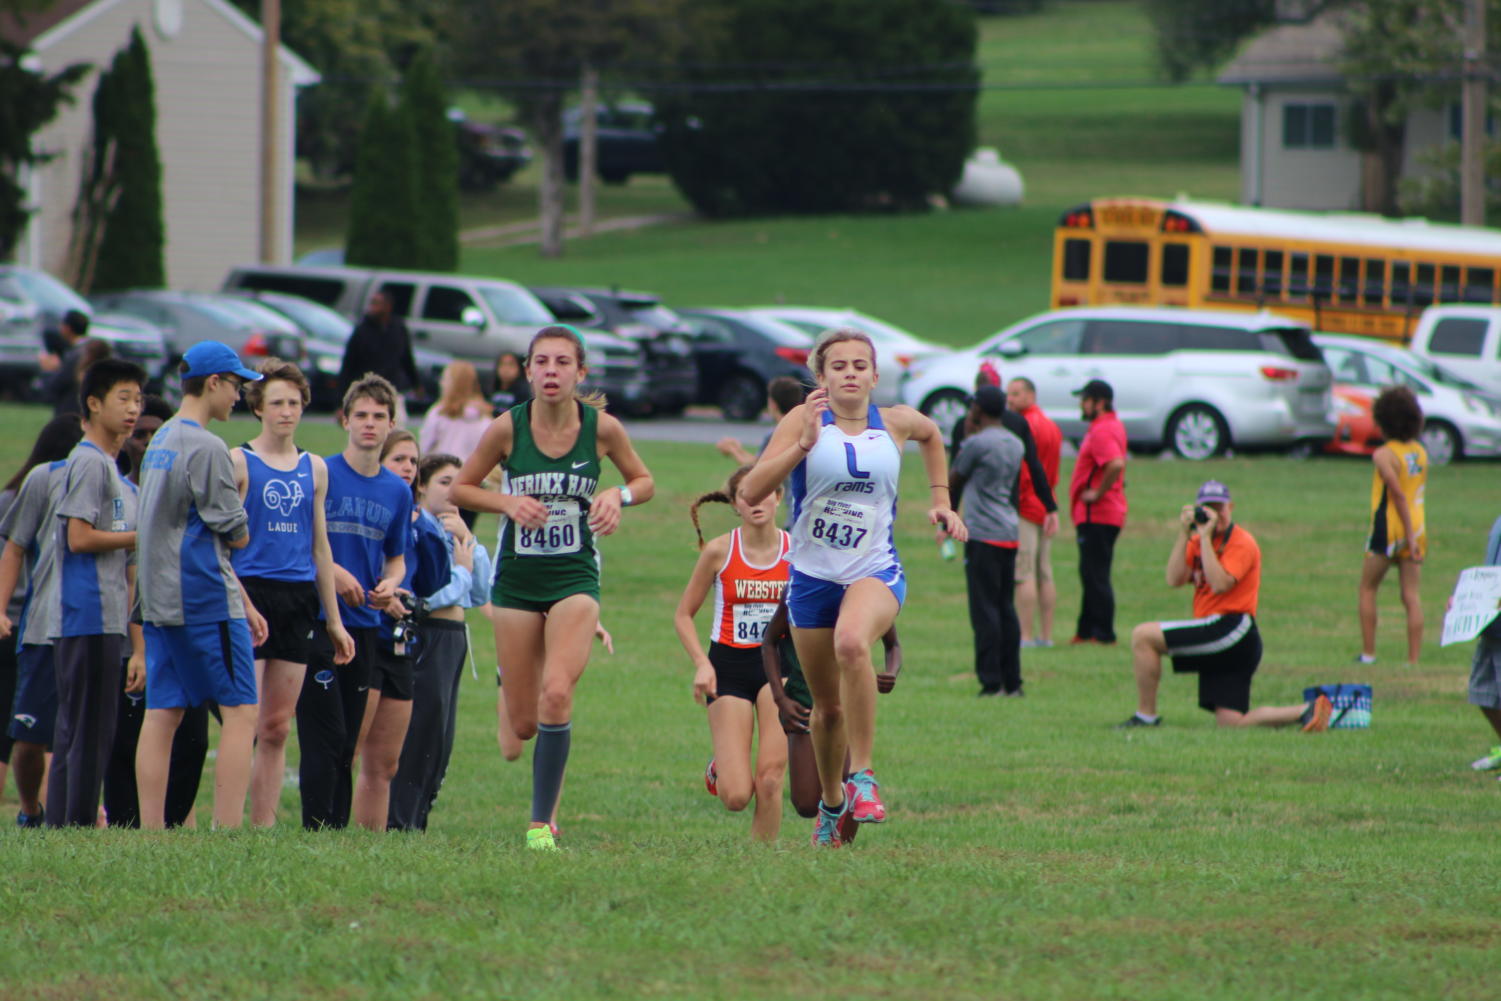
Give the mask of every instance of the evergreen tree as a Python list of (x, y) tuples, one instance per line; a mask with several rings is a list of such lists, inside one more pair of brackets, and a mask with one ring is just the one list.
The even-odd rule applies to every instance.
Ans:
[(0, 38), (0, 260), (9, 260), (29, 219), (28, 192), (18, 183), (22, 168), (38, 166), (52, 157), (33, 148), (32, 137), (53, 119), (63, 105), (72, 103), (71, 90), (90, 68), (87, 64), (74, 64), (55, 74), (45, 75), (26, 68), (26, 50)]
[(410, 116), (415, 136), (416, 166), (415, 217), (419, 266), (425, 270), (453, 271), (458, 265), (458, 151), (453, 123), (448, 118), (448, 101), (436, 64), (429, 51), (423, 49), (411, 63), (403, 80), (401, 99), (403, 110)]
[(416, 208), (416, 150), (411, 117), (404, 107), (392, 108), (382, 87), (371, 91), (359, 138), (346, 237), (345, 262), (351, 265), (405, 268), (419, 267), (417, 248), (419, 236)]
[(91, 292), (165, 286), (164, 250), (165, 246), (160, 159), (156, 143), (154, 85), (149, 53), (138, 27), (99, 81), (93, 100), (94, 134), (90, 157), (91, 171), (83, 182), (113, 191), (107, 203), (100, 205), (97, 250), (92, 253), (91, 281), (84, 284)]

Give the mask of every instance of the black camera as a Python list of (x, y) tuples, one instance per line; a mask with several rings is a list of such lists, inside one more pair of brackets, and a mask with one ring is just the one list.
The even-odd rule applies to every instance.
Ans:
[(1209, 523), (1213, 519), (1213, 514), (1204, 507), (1200, 505), (1194, 506), (1193, 516), (1194, 522), (1198, 525), (1204, 525)]
[(398, 592), (398, 597), (406, 613), (404, 617), (397, 620), (393, 627), (392, 636), (393, 645), (400, 647), (416, 642), (419, 623), (426, 617), (429, 610), (425, 600), (409, 593)]

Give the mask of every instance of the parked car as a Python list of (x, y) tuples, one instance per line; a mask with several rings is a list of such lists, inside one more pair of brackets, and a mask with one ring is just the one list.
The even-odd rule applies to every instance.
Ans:
[[(281, 293), (263, 292), (234, 294), (278, 313), (296, 325), (304, 334), (302, 367), (310, 383), (313, 409), (329, 411), (336, 410), (342, 401), (338, 399), (338, 378), (347, 341), (354, 329), (351, 321), (329, 308), (302, 298)], [(414, 346), (413, 354), (421, 385), (413, 396), (431, 400), (438, 397), (442, 371), (452, 360), (452, 356)]]
[(1437, 363), (1404, 349), (1368, 338), (1319, 334), (1314, 337), (1333, 373), (1337, 385), (1351, 387), (1374, 395), (1385, 385), (1408, 385), (1415, 393), (1426, 417), (1421, 439), (1434, 466), (1468, 457), (1493, 457), (1501, 455), (1501, 399), (1486, 393), (1482, 387)]
[(754, 421), (766, 407), (768, 383), (779, 376), (791, 376), (811, 386), (814, 381), (806, 363), (813, 344), (812, 336), (796, 327), (738, 309), (691, 309), (678, 312), (692, 332), (694, 354), (698, 368), (698, 390), (696, 402), (719, 406), (727, 420)]
[(589, 288), (534, 287), (530, 291), (541, 300), (557, 321), (583, 327), (601, 329), (639, 344), (643, 351), (650, 389), (647, 402), (652, 413), (677, 414), (697, 399), (698, 371), (691, 341), (691, 330), (675, 312), (663, 305), (658, 297), (650, 293)]
[(449, 110), (449, 118), (455, 128), (455, 137), (459, 152), (459, 186), (466, 191), (487, 191), (508, 180), (531, 161), (532, 155), (525, 132), (518, 128), (502, 126), (471, 120), (459, 108)]
[(355, 323), (362, 316), (374, 292), (384, 290), (391, 294), (395, 313), (406, 321), (415, 344), (475, 362), (487, 391), (490, 386), (494, 358), (506, 350), (523, 354), (536, 330), (555, 321), (551, 312), (522, 286), (502, 279), (426, 272), (342, 267), (313, 268), (254, 265), (233, 268), (224, 282), (223, 291), (274, 291), (302, 297), (326, 305)]
[(41, 372), (39, 356), (43, 348), (56, 351), (60, 345), (49, 344), (49, 337), (69, 310), (77, 310), (91, 316), (89, 336), (109, 342), (115, 355), (141, 365), (147, 372), (149, 385), (155, 386), (161, 378), (168, 358), (162, 330), (150, 323), (115, 313), (96, 313), (94, 306), (61, 281), (42, 271), (20, 266), (0, 265), (0, 387), (18, 397), (30, 397), (32, 386)]
[(963, 412), (981, 362), (989, 360), (998, 365), (1004, 379), (1025, 375), (1037, 386), (1039, 403), (1069, 438), (1082, 438), (1086, 428), (1072, 392), (1094, 378), (1105, 379), (1114, 389), (1114, 404), (1133, 448), (1169, 447), (1186, 459), (1206, 459), (1230, 448), (1285, 448), (1316, 443), (1320, 448), (1333, 431), (1330, 372), (1304, 325), (1272, 314), (1133, 307), (1097, 307), (1051, 311), (1022, 321), (963, 352), (914, 362), (902, 387), (903, 400), (937, 420), (947, 436)]
[(1424, 310), (1409, 346), (1414, 353), (1459, 372), (1492, 394), (1501, 395), (1501, 307), (1473, 305), (1438, 305)]
[(191, 345), (206, 340), (217, 340), (232, 348), (247, 360), (272, 356), (299, 362), (302, 358), (302, 334), (295, 324), (274, 312), (249, 302), (215, 294), (164, 290), (135, 290), (94, 296), (91, 300), (97, 308), (135, 317), (162, 329), (170, 362), (174, 364)]
[[(638, 101), (624, 101), (612, 105), (600, 104), (596, 108), (597, 173), (605, 183), (624, 184), (634, 173), (664, 173), (666, 168), (660, 147), (660, 130), (652, 105)], [(563, 147), (565, 177), (576, 182), (579, 175), (579, 149), (583, 115), (580, 107), (572, 107), (563, 113), (564, 132)]]
[(1373, 395), (1366, 390), (1336, 382), (1332, 388), (1335, 423), (1334, 433), (1324, 449), (1328, 454), (1369, 456), (1382, 444), (1383, 439), (1373, 416)]
[(791, 306), (767, 306), (750, 310), (754, 314), (768, 317), (797, 327), (816, 337), (825, 330), (837, 327), (851, 327), (862, 331), (871, 337), (876, 349), (877, 368), (880, 376), (872, 399), (880, 406), (899, 402), (901, 380), (908, 367), (916, 360), (950, 353), (949, 348), (920, 338), (903, 329), (855, 310)]

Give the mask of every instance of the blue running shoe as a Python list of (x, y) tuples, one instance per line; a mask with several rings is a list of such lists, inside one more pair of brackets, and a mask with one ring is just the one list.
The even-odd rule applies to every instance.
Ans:
[(816, 817), (811, 841), (812, 847), (839, 848), (843, 842), (840, 835), (840, 829), (849, 813), (849, 802), (848, 798), (837, 813), (831, 814), (825, 809), (821, 800)]

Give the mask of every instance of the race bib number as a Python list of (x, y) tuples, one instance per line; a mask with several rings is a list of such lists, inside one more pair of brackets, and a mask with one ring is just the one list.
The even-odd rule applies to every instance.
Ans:
[(844, 553), (859, 553), (870, 547), (874, 540), (872, 529), (875, 521), (875, 512), (872, 507), (837, 498), (822, 498), (810, 512), (809, 533), (814, 542), (829, 549)]
[(737, 604), (733, 606), (733, 639), (736, 644), (759, 645), (762, 641), (766, 628), (774, 614), (777, 607), (775, 603), (759, 601), (745, 604)]
[(516, 525), (515, 548), (516, 556), (553, 556), (579, 552), (582, 542), (581, 523), (582, 519), (580, 505), (574, 499), (544, 501), (548, 514), (546, 524), (535, 530)]

